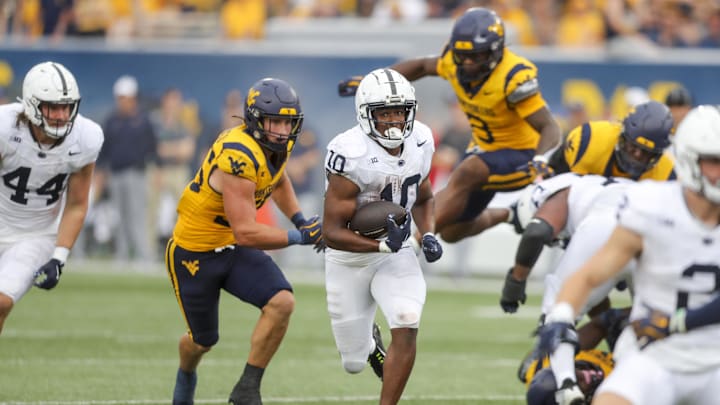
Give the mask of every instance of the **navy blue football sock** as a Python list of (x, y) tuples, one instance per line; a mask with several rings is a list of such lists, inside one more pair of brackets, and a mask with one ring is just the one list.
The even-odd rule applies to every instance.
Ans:
[(177, 370), (176, 382), (173, 394), (173, 405), (193, 405), (194, 399), (194, 393), (197, 381), (197, 375), (195, 371), (191, 372), (186, 372), (180, 369)]

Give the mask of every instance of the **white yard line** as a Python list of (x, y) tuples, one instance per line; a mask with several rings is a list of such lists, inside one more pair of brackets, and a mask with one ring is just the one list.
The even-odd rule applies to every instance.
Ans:
[[(403, 400), (410, 401), (423, 401), (433, 403), (439, 403), (459, 401), (480, 401), (513, 402), (524, 400), (524, 396), (514, 395), (454, 395), (450, 396), (436, 395), (415, 395), (403, 396)], [(167, 404), (167, 399), (158, 400), (144, 399), (137, 400), (128, 399), (124, 400), (75, 401), (42, 401), (20, 402), (0, 402), (0, 405), (144, 405)], [(320, 397), (268, 397), (263, 399), (263, 403), (332, 403), (355, 402), (377, 402), (377, 396), (324, 396)], [(227, 399), (195, 399), (195, 404), (227, 404)]]

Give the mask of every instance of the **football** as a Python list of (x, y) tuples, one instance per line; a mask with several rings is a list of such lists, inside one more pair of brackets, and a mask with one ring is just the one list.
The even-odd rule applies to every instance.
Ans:
[(349, 229), (366, 237), (376, 239), (386, 236), (387, 231), (386, 226), (386, 219), (389, 214), (395, 214), (396, 222), (400, 224), (405, 222), (407, 211), (402, 206), (388, 201), (381, 200), (371, 202), (364, 205), (357, 209), (348, 225)]

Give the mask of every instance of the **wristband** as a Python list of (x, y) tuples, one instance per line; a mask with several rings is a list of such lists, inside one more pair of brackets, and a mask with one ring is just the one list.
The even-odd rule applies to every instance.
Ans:
[(569, 303), (565, 302), (558, 302), (552, 309), (545, 319), (545, 323), (557, 322), (573, 324), (574, 322), (574, 311), (572, 307)]
[(392, 251), (385, 241), (380, 241), (378, 247), (378, 251), (382, 253), (392, 253)]
[(298, 228), (304, 224), (306, 220), (304, 216), (300, 210), (299, 212), (295, 213), (290, 219), (296, 228)]
[(679, 308), (671, 318), (669, 327), (670, 331), (674, 333), (674, 332), (685, 333), (687, 332), (686, 320), (687, 310), (684, 308)]
[(532, 160), (532, 161), (539, 162), (548, 163), (548, 159), (546, 156), (542, 155), (535, 155)]
[(287, 232), (288, 242), (288, 246), (297, 244), (301, 243), (302, 239), (302, 235), (300, 231), (296, 230), (290, 230)]
[(52, 257), (53, 259), (57, 259), (58, 261), (64, 265), (66, 262), (70, 252), (70, 249), (69, 249), (65, 247), (57, 246), (54, 251)]
[(427, 233), (423, 234), (423, 239), (426, 236), (432, 236), (434, 239), (435, 235), (433, 232), (425, 232)]

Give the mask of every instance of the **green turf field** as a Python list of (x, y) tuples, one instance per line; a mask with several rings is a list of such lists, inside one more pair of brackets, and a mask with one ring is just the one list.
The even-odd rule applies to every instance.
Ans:
[[(168, 280), (159, 270), (154, 275), (110, 272), (80, 272), (68, 265), (59, 287), (50, 292), (34, 289), (17, 305), (7, 321), (0, 340), (0, 404), (169, 404), (177, 365), (177, 341), (184, 325)], [(442, 288), (431, 282), (419, 336), (417, 361), (403, 398), (403, 404), (523, 404), (524, 388), (514, 376), (518, 363), (531, 344), (529, 333), (535, 324), (539, 296), (531, 295), (528, 305), (514, 316), (503, 315), (497, 305), (500, 280), (473, 280), (456, 289)], [(369, 367), (357, 376), (343, 372), (331, 335), (322, 286), (288, 272), (296, 290), (297, 306), (286, 339), (266, 372), (262, 388), (265, 403), (332, 404), (377, 404), (380, 384)], [(245, 363), (249, 334), (258, 315), (257, 310), (226, 295), (222, 295), (220, 341), (200, 364), (196, 404), (219, 404), (225, 402)], [(385, 326), (383, 333), (387, 344), (390, 335)]]

